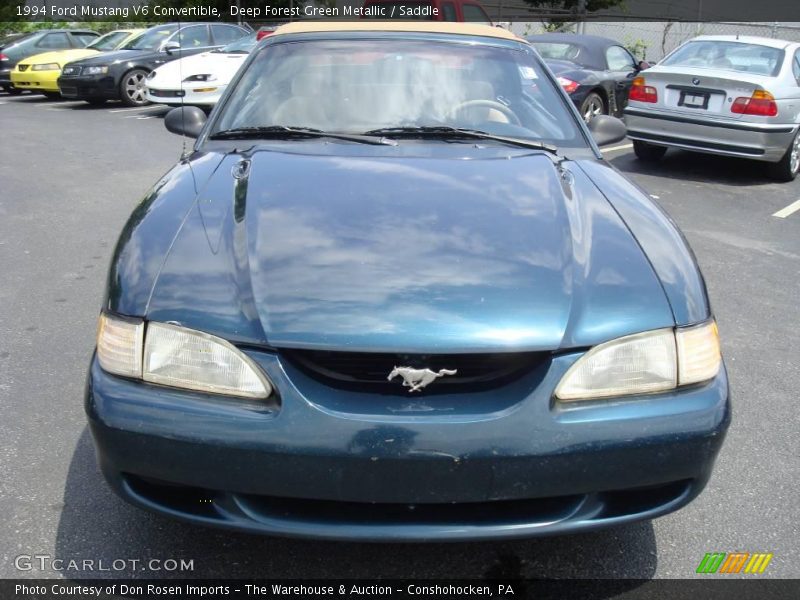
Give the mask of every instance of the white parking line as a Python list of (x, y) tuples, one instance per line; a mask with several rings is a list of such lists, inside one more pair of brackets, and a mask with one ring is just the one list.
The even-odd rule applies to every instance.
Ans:
[(134, 111), (143, 110), (149, 110), (157, 108), (164, 108), (159, 105), (149, 105), (151, 106), (133, 107), (118, 109), (109, 110), (108, 113), (114, 113)]
[(633, 143), (627, 143), (629, 144), (625, 144), (608, 148), (600, 148), (601, 152), (612, 152), (620, 150), (628, 149), (633, 147)]
[(57, 104), (59, 105), (54, 106), (50, 106), (45, 109), (48, 110), (66, 110), (71, 109), (84, 104), (84, 101), (71, 101), (67, 102), (61, 102)]
[(780, 218), (785, 218), (798, 211), (800, 211), (800, 198), (792, 203), (780, 210), (773, 214), (772, 216)]

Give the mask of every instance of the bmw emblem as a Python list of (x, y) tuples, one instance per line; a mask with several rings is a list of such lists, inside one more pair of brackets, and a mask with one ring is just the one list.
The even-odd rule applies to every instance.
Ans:
[(695, 85), (699, 85), (700, 83), (700, 82), (699, 78), (695, 77), (693, 78), (692, 79), (692, 83)]

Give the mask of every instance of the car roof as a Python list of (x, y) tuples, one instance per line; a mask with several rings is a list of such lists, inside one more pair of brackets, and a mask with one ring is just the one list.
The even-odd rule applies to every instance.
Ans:
[(307, 22), (299, 21), (279, 26), (271, 36), (302, 33), (333, 32), (337, 31), (348, 32), (410, 32), (451, 34), (489, 37), (519, 41), (523, 41), (519, 37), (503, 28), (477, 24), (432, 21), (380, 22), (365, 21), (335, 22)]
[(731, 35), (704, 35), (693, 38), (689, 41), (719, 41), (732, 42), (749, 43), (782, 49), (794, 43), (786, 40), (753, 36)]

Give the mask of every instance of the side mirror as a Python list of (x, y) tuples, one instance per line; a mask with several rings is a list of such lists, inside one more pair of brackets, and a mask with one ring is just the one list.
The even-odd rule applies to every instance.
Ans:
[(170, 41), (165, 44), (162, 48), (163, 51), (170, 55), (174, 52), (180, 50), (181, 46), (177, 41)]
[(643, 60), (638, 63), (637, 67), (639, 71), (642, 71), (647, 69), (651, 67), (650, 63), (644, 60)]
[(164, 119), (164, 123), (167, 130), (178, 135), (184, 135), (191, 138), (197, 138), (201, 132), (206, 122), (207, 118), (205, 112), (196, 106), (185, 106), (176, 108), (168, 112)]
[(590, 132), (595, 142), (599, 146), (603, 146), (621, 141), (627, 136), (627, 130), (623, 121), (615, 117), (607, 115), (596, 115), (589, 121), (588, 126)]

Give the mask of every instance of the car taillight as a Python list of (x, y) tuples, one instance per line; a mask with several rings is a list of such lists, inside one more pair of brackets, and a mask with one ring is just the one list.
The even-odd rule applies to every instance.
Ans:
[(561, 77), (557, 77), (557, 81), (568, 94), (572, 93), (578, 88), (580, 84), (574, 81), (567, 78)]
[(275, 32), (273, 31), (275, 30), (259, 30), (256, 35), (256, 40), (259, 41), (270, 35)]
[(655, 87), (645, 85), (645, 79), (642, 77), (637, 77), (633, 80), (629, 95), (629, 100), (651, 103), (656, 103), (658, 99), (657, 91)]
[(751, 97), (740, 97), (736, 98), (731, 107), (731, 113), (772, 117), (778, 115), (778, 107), (773, 95), (767, 91), (763, 90), (755, 90)]
[(5, 61), (10, 59), (5, 55), (1, 53), (0, 54), (0, 61)]

